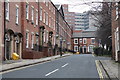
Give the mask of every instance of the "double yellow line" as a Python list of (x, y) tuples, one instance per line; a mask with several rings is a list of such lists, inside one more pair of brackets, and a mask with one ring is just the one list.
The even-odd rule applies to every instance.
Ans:
[(101, 70), (99, 64), (100, 66), (100, 64), (99, 60), (95, 60), (96, 65), (97, 69), (100, 79), (100, 80), (104, 80), (104, 78)]

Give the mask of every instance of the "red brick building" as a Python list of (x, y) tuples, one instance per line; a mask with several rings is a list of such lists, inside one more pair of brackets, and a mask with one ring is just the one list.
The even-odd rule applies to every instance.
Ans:
[(47, 2), (41, 2), (40, 5), (40, 27), (41, 31), (39, 32), (41, 32), (41, 36), (40, 45), (43, 46), (43, 51), (46, 56), (54, 55), (53, 54), (53, 49), (55, 45), (56, 36), (55, 38), (56, 34), (56, 31), (55, 33), (56, 26), (55, 28), (56, 24), (55, 26), (55, 9), (56, 9), (54, 5), (51, 1)]
[(120, 54), (119, 56), (120, 52), (120, 12), (119, 14), (120, 10), (120, 1), (119, 3), (115, 2), (117, 3), (113, 3), (112, 17), (112, 58), (116, 61), (120, 61)]
[[(5, 18), (3, 17), (5, 24), (3, 25), (3, 29), (5, 28), (5, 50), (3, 57), (4, 60), (10, 60), (12, 59), (12, 55), (13, 53), (17, 53), (20, 57), (21, 60), (21, 58), (26, 59), (35, 59), (43, 57), (51, 56), (57, 54), (59, 54), (59, 49), (62, 45), (62, 48), (66, 50), (70, 50), (71, 48), (71, 34), (72, 30), (64, 18), (64, 15), (62, 7), (61, 7), (60, 11), (51, 1), (45, 2), (46, 1), (40, 2), (9, 2), (9, 0), (7, 0), (3, 6), (3, 12), (1, 13), (5, 14)], [(2, 39), (4, 39), (4, 34), (1, 36), (3, 36)], [(2, 40), (2, 44), (3, 42), (4, 40)], [(62, 44), (61, 42), (62, 40)], [(5, 13), (4, 12), (5, 10)]]
[(5, 47), (4, 60), (10, 60), (12, 57), (12, 53), (16, 53), (21, 56), (20, 57), (21, 59), (22, 51), (22, 38), (23, 36), (21, 30), (22, 30), (21, 25), (22, 27), (21, 22), (21, 3), (17, 2), (9, 2), (9, 0), (7, 0), (5, 3), (4, 9), (5, 13), (4, 13), (5, 15), (4, 20), (5, 18), (4, 22), (5, 21), (4, 25), (5, 31), (5, 45), (4, 43)]
[(21, 6), (22, 8), (22, 17), (21, 15), (22, 19), (22, 32), (24, 36), (23, 37), (23, 50), (22, 55), (23, 53), (22, 57), (25, 59), (29, 59), (27, 58), (31, 59), (35, 58), (39, 58), (43, 56), (43, 53), (39, 51), (40, 38), (39, 31), (40, 27), (39, 29), (39, 18), (38, 13), (39, 15), (38, 11), (39, 13), (39, 6), (38, 8), (39, 3), (37, 2), (23, 2)]
[(96, 45), (97, 47), (96, 39), (95, 41), (96, 37), (95, 32), (93, 31), (84, 31), (77, 33), (73, 33), (72, 40), (72, 46), (74, 51), (77, 52), (84, 53), (91, 52), (92, 54), (93, 50), (93, 49)]
[(62, 5), (57, 5), (55, 6), (59, 9), (58, 10), (56, 13), (56, 17), (57, 15), (56, 20), (56, 34), (58, 35), (58, 39), (57, 37), (56, 42), (59, 44), (57, 44), (59, 48), (66, 49), (67, 50), (71, 50), (71, 40), (72, 32), (71, 34), (72, 30), (72, 29), (69, 25), (65, 20), (65, 18)]

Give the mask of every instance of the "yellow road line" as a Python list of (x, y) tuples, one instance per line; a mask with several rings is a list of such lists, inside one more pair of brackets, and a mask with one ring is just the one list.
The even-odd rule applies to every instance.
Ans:
[(104, 78), (101, 70), (99, 66), (99, 60), (95, 60), (96, 65), (97, 69), (100, 79), (100, 80), (104, 80)]

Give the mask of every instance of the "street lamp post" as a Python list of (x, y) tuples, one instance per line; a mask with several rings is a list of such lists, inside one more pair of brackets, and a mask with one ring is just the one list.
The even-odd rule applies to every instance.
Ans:
[(60, 56), (62, 56), (62, 36), (60, 39)]

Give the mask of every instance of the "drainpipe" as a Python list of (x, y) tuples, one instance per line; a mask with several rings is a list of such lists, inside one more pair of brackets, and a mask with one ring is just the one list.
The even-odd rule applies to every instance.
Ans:
[[(38, 1), (38, 33), (40, 37), (39, 30), (39, 23), (40, 25), (39, 21), (40, 19), (39, 20), (40, 14), (39, 16), (40, 12), (40, 6), (39, 8), (40, 4), (39, 6), (39, 0)], [(37, 51), (39, 51), (38, 46), (37, 44)], [(41, 42), (39, 40), (39, 36), (38, 38), (38, 42)]]
[(4, 39), (4, 56), (3, 54), (4, 58), (4, 61), (6, 59), (5, 46), (6, 42), (5, 44), (5, 37), (6, 25), (6, 21), (5, 23), (6, 19), (6, 15), (5, 17), (6, 13), (6, 10), (5, 12), (6, 6), (4, 1), (4, 35), (3, 33)]
[(40, 43), (41, 40), (41, 36), (40, 38), (41, 34), (40, 31), (41, 33), (40, 26), (40, 0), (38, 0), (38, 28), (39, 40), (39, 47), (38, 51), (40, 51), (41, 46), (40, 48), (41, 42)]
[(119, 45), (118, 58), (119, 63), (120, 61), (120, 22), (119, 24), (120, 20), (120, 0), (118, 3), (118, 12), (119, 10), (118, 15), (118, 25), (119, 29), (118, 27), (119, 31), (118, 29), (119, 35)]

